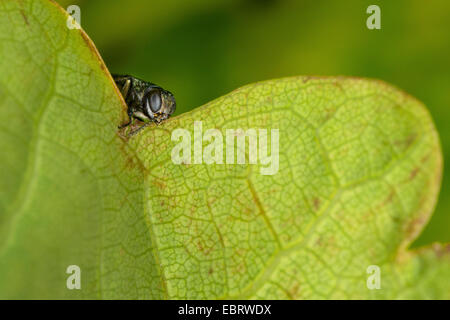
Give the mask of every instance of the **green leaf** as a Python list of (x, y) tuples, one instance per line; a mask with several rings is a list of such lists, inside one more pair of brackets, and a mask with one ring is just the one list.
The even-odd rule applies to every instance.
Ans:
[[(172, 298), (288, 298), (297, 299), (320, 298), (450, 298), (450, 247), (437, 245), (410, 251), (408, 246), (427, 222), (435, 204), (440, 184), (442, 160), (438, 137), (429, 114), (421, 103), (397, 89), (380, 81), (340, 77), (300, 77), (266, 81), (246, 86), (193, 111), (171, 119), (159, 126), (150, 126), (128, 139), (117, 128), (124, 120), (125, 105), (95, 47), (83, 31), (66, 28), (67, 14), (52, 1), (0, 1), (0, 149), (0, 298), (135, 298), (153, 299)], [(279, 170), (273, 175), (261, 175), (262, 164), (174, 164), (171, 153), (179, 141), (172, 141), (172, 132), (183, 127), (194, 137), (194, 121), (202, 121), (203, 130), (218, 129), (225, 137), (226, 129), (279, 129)], [(81, 290), (67, 290), (68, 265), (78, 265), (81, 269)], [(369, 290), (367, 268), (373, 265), (380, 267), (381, 290)]]

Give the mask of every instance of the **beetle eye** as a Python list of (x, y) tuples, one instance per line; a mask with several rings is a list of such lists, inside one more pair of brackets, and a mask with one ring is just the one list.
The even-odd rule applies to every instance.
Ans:
[(151, 113), (155, 113), (159, 111), (161, 108), (161, 96), (159, 90), (153, 90), (155, 91), (151, 91), (147, 97), (146, 105), (147, 109), (147, 113), (148, 111), (149, 115), (151, 110)]

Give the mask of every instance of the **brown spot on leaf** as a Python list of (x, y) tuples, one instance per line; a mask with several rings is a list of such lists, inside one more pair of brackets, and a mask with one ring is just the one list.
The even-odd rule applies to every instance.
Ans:
[[(147, 171), (146, 169), (140, 160), (134, 152), (133, 150), (129, 149), (126, 143), (126, 141), (120, 140), (118, 149), (123, 156), (124, 160), (123, 164), (127, 172), (128, 171), (132, 176), (136, 176), (138, 180), (139, 179), (140, 179), (147, 175)], [(141, 183), (137, 181), (136, 183)]]
[(299, 296), (300, 288), (300, 287), (299, 283), (295, 283), (288, 291), (288, 294), (294, 299)]
[(313, 205), (315, 210), (317, 211), (320, 207), (321, 202), (319, 198), (315, 197), (313, 200)]
[(415, 235), (417, 231), (421, 230), (425, 222), (425, 221), (424, 217), (420, 216), (414, 219), (407, 225), (406, 230), (407, 237), (410, 237), (411, 235)]
[(415, 133), (411, 133), (406, 139), (402, 140), (398, 140), (394, 141), (394, 144), (397, 146), (402, 147), (406, 149), (410, 147), (410, 146), (416, 139), (416, 135)]
[(24, 11), (22, 10), (20, 10), (20, 12), (25, 22), (28, 26), (30, 25), (27, 17)]
[(322, 241), (321, 237), (318, 237), (316, 241), (315, 240), (315, 245), (319, 247), (323, 246), (322, 245)]
[(385, 200), (382, 204), (382, 208), (383, 207), (391, 203), (392, 202), (395, 195), (395, 191), (393, 190), (391, 190), (391, 191)]
[(152, 184), (156, 186), (158, 189), (162, 190), (166, 188), (167, 186), (165, 182), (164, 184), (164, 182), (160, 180), (154, 179), (153, 181), (152, 179)]
[(315, 245), (319, 247), (327, 247), (333, 245), (335, 242), (335, 238), (334, 236), (326, 237), (319, 236), (315, 242)]
[(197, 243), (197, 247), (199, 250), (201, 252), (206, 256), (210, 254), (213, 249), (212, 247), (206, 248), (202, 245), (201, 241), (198, 241)]
[(417, 167), (413, 169), (410, 173), (409, 179), (412, 180), (416, 177), (420, 170), (420, 169), (421, 168)]
[(438, 258), (442, 258), (442, 257), (450, 254), (450, 244), (442, 244), (436, 243), (434, 244), (433, 244), (432, 248)]
[(423, 157), (421, 159), (421, 163), (425, 163), (429, 158), (431, 154), (432, 153), (429, 153), (427, 154)]

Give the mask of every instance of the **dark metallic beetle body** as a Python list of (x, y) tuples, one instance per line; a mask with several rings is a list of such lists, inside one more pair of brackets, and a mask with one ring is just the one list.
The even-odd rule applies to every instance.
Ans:
[(120, 127), (124, 127), (132, 123), (134, 118), (147, 123), (151, 121), (158, 124), (169, 117), (175, 110), (176, 104), (173, 94), (155, 84), (127, 75), (112, 75), (116, 84), (121, 92), (127, 105), (128, 109), (129, 122)]

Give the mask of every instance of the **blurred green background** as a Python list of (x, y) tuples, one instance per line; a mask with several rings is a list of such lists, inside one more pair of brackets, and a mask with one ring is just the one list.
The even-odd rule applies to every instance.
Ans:
[[(73, 3), (81, 8), (81, 25), (95, 43), (111, 72), (129, 74), (154, 82), (173, 92), (177, 100), (177, 114), (188, 111), (243, 85), (262, 80), (297, 75), (345, 75), (378, 78), (394, 84), (423, 101), (431, 112), (440, 134), (445, 161), (450, 160), (450, 0), (421, 1), (417, 0), (376, 1), (352, 0), (343, 1), (221, 0), (69, 0), (60, 0), (64, 8)], [(434, 241), (450, 242), (450, 170), (445, 168), (441, 193), (436, 212), (415, 246), (427, 244)], [(381, 7), (381, 30), (367, 30), (366, 25), (366, 7), (375, 3)]]

